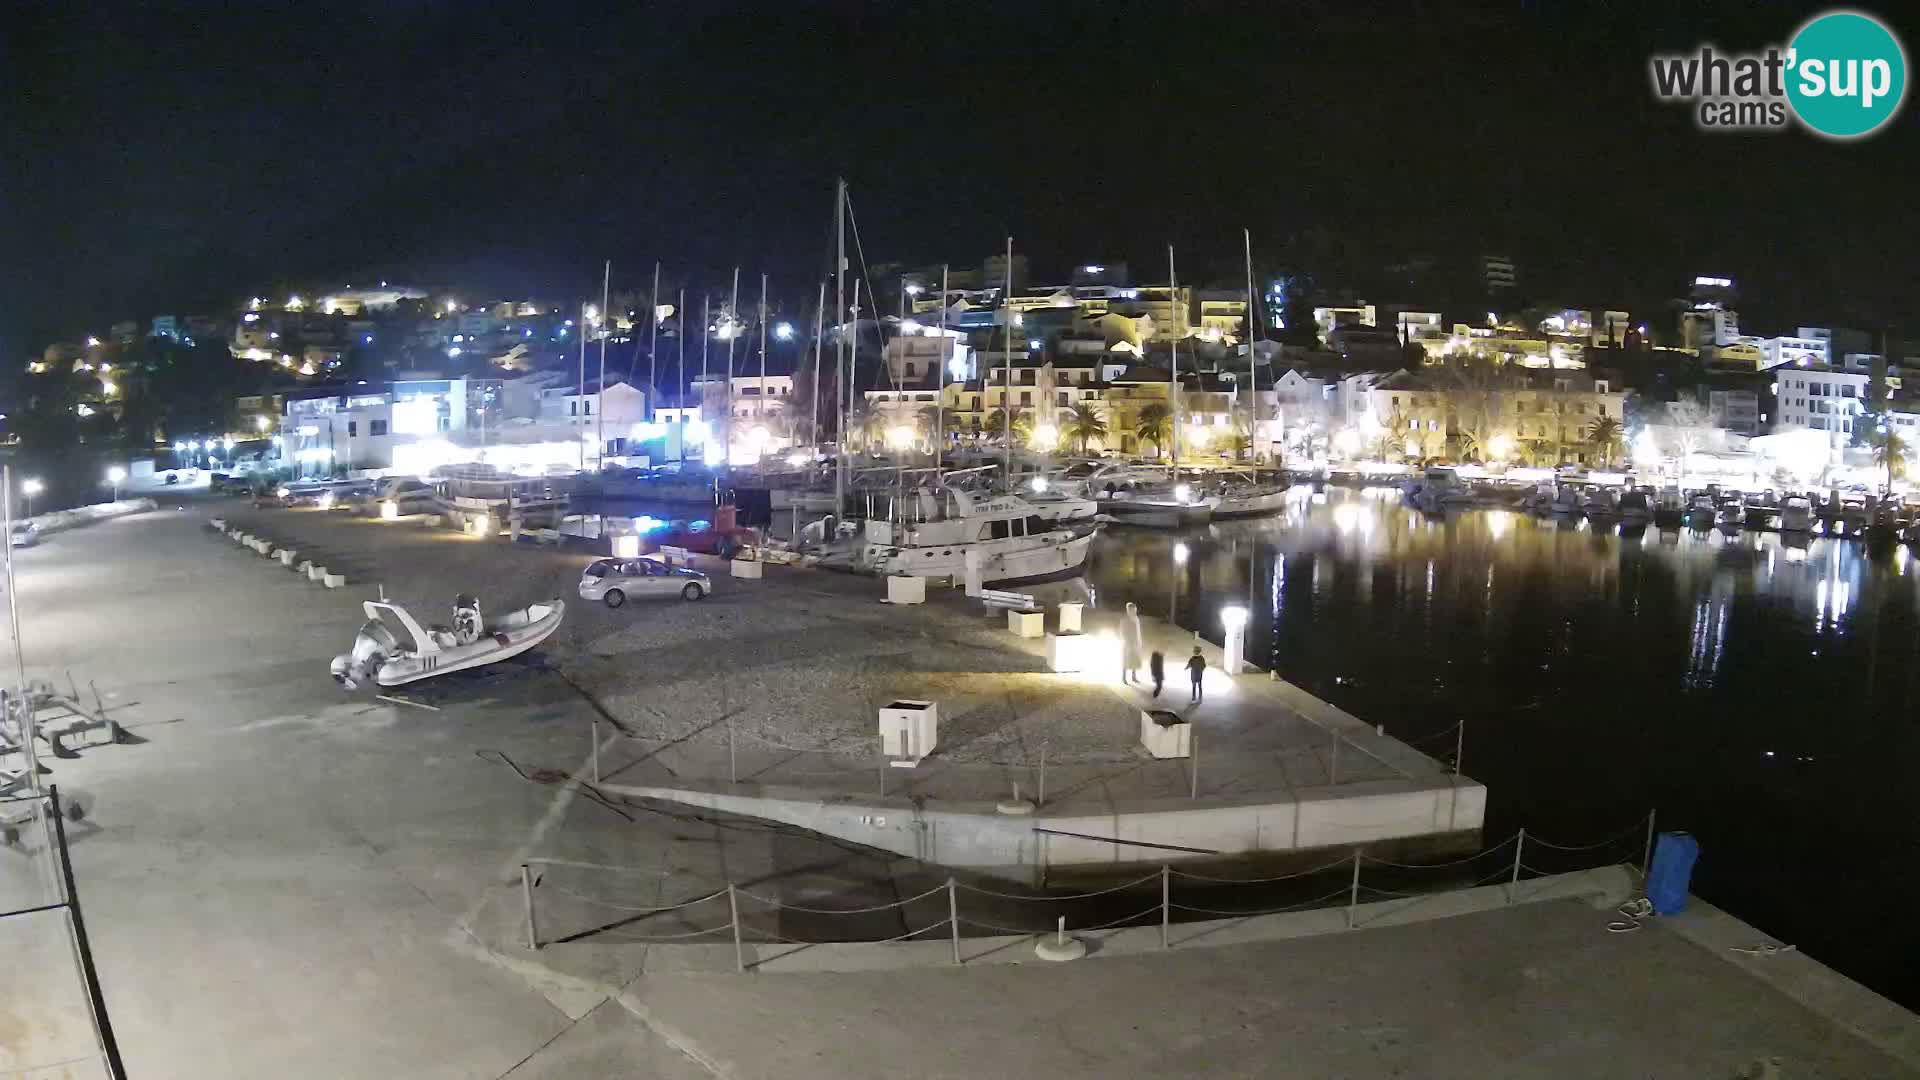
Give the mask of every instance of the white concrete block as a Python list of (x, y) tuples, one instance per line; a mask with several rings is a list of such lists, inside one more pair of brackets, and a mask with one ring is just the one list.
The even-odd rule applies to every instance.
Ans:
[(689, 566), (692, 562), (692, 553), (684, 547), (665, 545), (658, 548), (658, 553), (669, 565), (680, 566)]
[(1166, 710), (1143, 710), (1140, 715), (1140, 742), (1153, 758), (1190, 758), (1192, 725), (1176, 713)]
[(1076, 633), (1047, 633), (1045, 642), (1047, 662), (1050, 670), (1056, 672), (1077, 672), (1091, 670), (1095, 665), (1093, 653), (1096, 640), (1093, 636)]
[(926, 579), (907, 575), (890, 575), (887, 579), (887, 600), (892, 604), (915, 605), (924, 603), (926, 595)]
[(308, 573), (313, 565), (310, 560), (302, 560), (293, 568), (296, 573), (304, 575)]
[(209, 520), (209, 525), (216, 530), (225, 531), (227, 527), (225, 519), (215, 518)]
[(731, 573), (733, 577), (747, 579), (759, 579), (763, 577), (762, 564), (757, 560), (749, 560), (733, 559), (731, 563)]
[(1041, 638), (1045, 632), (1044, 612), (1027, 612), (1008, 609), (1007, 614), (1008, 630), (1018, 637), (1036, 639)]
[(1059, 630), (1063, 633), (1079, 633), (1082, 629), (1082, 615), (1084, 603), (1075, 601), (1063, 601), (1058, 604), (1058, 622)]
[(296, 550), (290, 549), (282, 548), (277, 550), (276, 555), (283, 566), (290, 567), (294, 566), (294, 560), (297, 554)]
[(327, 575), (326, 567), (309, 564), (308, 573), (308, 577), (310, 581), (319, 582)]
[(913, 767), (936, 747), (938, 742), (938, 705), (934, 701), (911, 699), (897, 699), (879, 709), (879, 732), (889, 764), (900, 767)]
[(346, 584), (346, 579), (344, 575), (336, 574), (324, 574), (322, 580), (323, 586), (330, 589), (344, 587)]

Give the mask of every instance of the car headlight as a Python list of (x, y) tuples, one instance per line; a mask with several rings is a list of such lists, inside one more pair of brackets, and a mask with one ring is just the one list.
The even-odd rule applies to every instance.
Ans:
[(276, 492), (276, 497), (285, 498), (291, 494), (290, 489), (286, 487), (279, 487)]

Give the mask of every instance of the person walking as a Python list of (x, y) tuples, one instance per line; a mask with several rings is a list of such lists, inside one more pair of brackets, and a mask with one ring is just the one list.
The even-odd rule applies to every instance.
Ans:
[(1191, 656), (1185, 665), (1191, 679), (1191, 704), (1198, 704), (1203, 702), (1203, 679), (1207, 666), (1200, 647), (1195, 645)]
[(1144, 654), (1143, 637), (1137, 607), (1134, 603), (1128, 602), (1125, 607), (1122, 630), (1122, 649), (1123, 681), (1131, 685), (1137, 681), (1137, 672)]
[(1149, 672), (1153, 685), (1152, 695), (1156, 698), (1160, 695), (1163, 686), (1165, 675), (1165, 658), (1162, 652), (1155, 650), (1150, 655), (1148, 664)]

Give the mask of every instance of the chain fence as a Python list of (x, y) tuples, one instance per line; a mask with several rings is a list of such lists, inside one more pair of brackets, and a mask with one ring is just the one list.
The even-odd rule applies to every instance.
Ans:
[(63, 801), (56, 786), (40, 792), (24, 787), (0, 798), (0, 907), (0, 950), (8, 959), (0, 979), (0, 1013), (17, 1021), (16, 1037), (0, 1041), (0, 1074), (122, 1078), (126, 1076), (93, 959), (68, 853), (67, 827), (84, 822), (79, 804)]
[[(794, 904), (736, 883), (676, 902), (640, 905), (594, 896), (561, 882), (558, 872), (586, 870), (602, 876), (632, 874), (658, 878), (660, 871), (533, 856), (522, 865), (525, 944), (530, 951), (560, 943), (605, 941), (624, 944), (733, 943), (737, 971), (751, 969), (747, 945), (882, 944), (919, 939), (944, 930), (954, 965), (963, 964), (962, 940), (979, 934), (1029, 937), (1159, 925), (1161, 949), (1175, 947), (1172, 926), (1211, 920), (1236, 920), (1299, 912), (1343, 910), (1348, 930), (1389, 920), (1440, 898), (1491, 885), (1503, 886), (1507, 906), (1541, 895), (1552, 887), (1526, 892), (1524, 882), (1608, 866), (1634, 866), (1644, 875), (1654, 839), (1655, 814), (1607, 838), (1568, 845), (1525, 830), (1471, 855), (1435, 862), (1402, 862), (1355, 851), (1321, 865), (1278, 875), (1238, 877), (1202, 873), (1167, 864), (1115, 885), (1073, 893), (1027, 894), (973, 884), (953, 876), (916, 894), (880, 903), (834, 907)], [(541, 904), (591, 913), (579, 928), (550, 935), (542, 934)], [(1112, 916), (1110, 905), (1158, 887), (1156, 901)], [(1338, 878), (1338, 888), (1314, 889), (1313, 881)], [(903, 932), (882, 934), (873, 925), (884, 920)], [(1315, 893), (1300, 899), (1277, 895), (1288, 890)], [(865, 932), (843, 920), (864, 920)], [(1002, 921), (1007, 910), (1021, 917)]]

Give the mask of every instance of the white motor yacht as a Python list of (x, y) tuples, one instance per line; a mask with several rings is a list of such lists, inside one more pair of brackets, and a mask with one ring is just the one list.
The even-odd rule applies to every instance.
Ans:
[(957, 487), (921, 488), (913, 500), (904, 500), (901, 509), (918, 519), (907, 521), (868, 520), (858, 564), (879, 574), (964, 579), (969, 552), (977, 552), (984, 581), (988, 583), (1045, 577), (1075, 570), (1084, 564), (1098, 525), (1090, 523), (1068, 526), (1042, 518), (1033, 504), (1018, 496), (977, 494)]
[(1081, 481), (1085, 495), (1095, 500), (1100, 511), (1113, 517), (1117, 523), (1158, 528), (1178, 528), (1204, 524), (1211, 520), (1222, 500), (1219, 496), (1199, 494), (1190, 484), (1171, 479), (1165, 468), (1116, 464), (1101, 467)]

